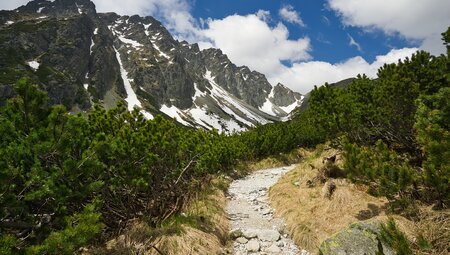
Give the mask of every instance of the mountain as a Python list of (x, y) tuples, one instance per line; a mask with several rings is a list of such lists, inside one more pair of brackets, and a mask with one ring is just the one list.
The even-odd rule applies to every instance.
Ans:
[(272, 86), (263, 74), (251, 70), (245, 66), (239, 67), (233, 64), (221, 50), (212, 48), (200, 50), (198, 45), (176, 40), (162, 24), (152, 17), (128, 16), (121, 16), (114, 13), (97, 13), (94, 4), (88, 0), (35, 0), (12, 11), (0, 11), (0, 104), (13, 95), (12, 86), (17, 79), (25, 75), (30, 77), (48, 93), (52, 104), (63, 104), (73, 112), (88, 111), (94, 103), (99, 103), (108, 108), (115, 106), (118, 101), (125, 101), (131, 111), (136, 105), (147, 118), (152, 118), (156, 114), (162, 114), (175, 119), (183, 125), (194, 127), (213, 128), (228, 132), (241, 131), (251, 126), (288, 119), (291, 111), (301, 104), (303, 96), (280, 84)]

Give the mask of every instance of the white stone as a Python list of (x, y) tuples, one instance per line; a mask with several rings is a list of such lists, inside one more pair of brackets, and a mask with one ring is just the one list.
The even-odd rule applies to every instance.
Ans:
[(269, 241), (274, 242), (279, 240), (280, 239), (280, 235), (278, 231), (274, 230), (263, 230), (259, 232), (258, 233), (258, 238), (263, 241)]
[(256, 239), (253, 239), (249, 241), (246, 245), (246, 247), (247, 251), (252, 252), (258, 252), (260, 248), (260, 244), (259, 243)]
[(248, 239), (251, 239), (257, 237), (257, 232), (255, 230), (249, 229), (248, 230), (244, 230), (243, 232), (243, 236)]
[(281, 251), (281, 250), (276, 244), (272, 244), (269, 248), (266, 249), (267, 252), (272, 253), (280, 253)]
[(249, 241), (244, 237), (240, 237), (236, 239), (236, 243), (237, 242), (241, 244), (245, 244)]

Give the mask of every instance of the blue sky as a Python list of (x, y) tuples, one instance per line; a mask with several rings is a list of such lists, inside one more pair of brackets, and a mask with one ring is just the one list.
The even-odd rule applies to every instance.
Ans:
[[(384, 64), (395, 62), (412, 54), (420, 49), (436, 54), (444, 53), (445, 49), (441, 41), (441, 34), (450, 24), (450, 0), (252, 0), (92, 0), (96, 5), (99, 12), (113, 11), (122, 14), (150, 15), (160, 20), (176, 39), (199, 44), (201, 48), (215, 47), (220, 49), (238, 66), (245, 65), (264, 74), (273, 85), (280, 82), (297, 92), (306, 93), (315, 85), (321, 85), (325, 82), (334, 82), (363, 73), (375, 78), (378, 68)], [(0, 9), (14, 9), (28, 0), (0, 0)]]
[[(295, 39), (306, 36), (310, 38), (312, 47), (311, 54), (314, 60), (324, 61), (334, 63), (340, 62), (355, 56), (360, 55), (369, 62), (375, 61), (375, 56), (385, 54), (394, 48), (419, 47), (420, 45), (419, 41), (406, 40), (397, 34), (391, 35), (387, 35), (380, 31), (365, 32), (363, 29), (342, 24), (336, 12), (327, 7), (327, 1), (319, 0), (285, 1), (263, 0), (196, 0), (192, 13), (193, 17), (207, 19), (207, 18), (222, 19), (232, 14), (245, 15), (256, 13), (260, 10), (268, 10), (272, 14), (269, 23), (273, 26), (282, 21), (289, 31), (289, 39)], [(292, 6), (292, 9), (298, 12), (304, 24), (304, 27), (294, 23), (285, 22), (279, 14), (279, 9), (286, 6)], [(350, 45), (351, 36), (359, 46), (354, 45)]]

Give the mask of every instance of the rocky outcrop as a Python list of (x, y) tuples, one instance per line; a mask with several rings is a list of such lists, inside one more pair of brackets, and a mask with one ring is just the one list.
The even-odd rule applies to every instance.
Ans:
[(13, 11), (0, 11), (0, 73), (4, 74), (0, 82), (0, 90), (8, 93), (1, 101), (10, 96), (12, 84), (21, 76), (29, 76), (47, 91), (53, 104), (63, 104), (70, 109), (89, 110), (93, 103), (100, 103), (107, 107), (113, 107), (118, 100), (125, 101), (131, 110), (135, 106), (140, 107), (146, 112), (148, 117), (159, 113), (175, 119), (186, 126), (212, 128), (230, 132), (243, 130), (250, 126), (281, 120), (287, 117), (294, 107), (300, 104), (302, 97), (280, 84), (274, 87), (268, 82), (265, 76), (246, 67), (237, 67), (218, 49), (210, 49), (200, 50), (197, 44), (192, 44), (175, 40), (159, 21), (152, 17), (128, 16), (121, 16), (114, 13), (97, 13), (94, 4), (88, 0), (35, 0)]
[(273, 103), (278, 106), (285, 107), (289, 106), (293, 104), (301, 101), (302, 97), (301, 93), (294, 92), (280, 83), (279, 83), (272, 89), (274, 90)]
[(376, 255), (378, 254), (391, 255), (395, 254), (391, 248), (381, 241), (379, 237), (381, 228), (380, 225), (382, 223), (375, 221), (364, 221), (351, 224), (349, 227), (339, 232), (322, 242), (319, 249), (321, 255), (350, 255), (355, 254)]

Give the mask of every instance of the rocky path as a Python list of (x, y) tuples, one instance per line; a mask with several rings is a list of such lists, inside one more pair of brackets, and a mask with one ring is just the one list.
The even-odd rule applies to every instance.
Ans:
[(300, 250), (288, 236), (284, 232), (284, 223), (282, 219), (273, 217), (273, 211), (268, 202), (268, 189), (275, 184), (282, 175), (294, 168), (294, 165), (287, 167), (275, 168), (256, 171), (245, 178), (233, 181), (229, 188), (229, 193), (227, 210), (231, 223), (232, 230), (230, 234), (234, 240), (234, 255), (259, 254), (295, 254), (308, 255), (308, 251)]

